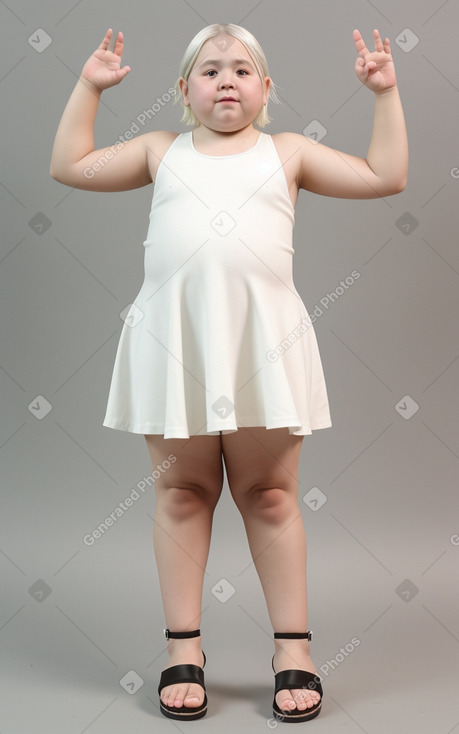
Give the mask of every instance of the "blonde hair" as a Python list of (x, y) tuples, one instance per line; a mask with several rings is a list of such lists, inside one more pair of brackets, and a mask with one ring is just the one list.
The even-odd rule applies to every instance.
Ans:
[[(198, 126), (201, 124), (189, 106), (184, 106), (178, 79), (183, 78), (187, 83), (197, 57), (204, 43), (208, 40), (222, 33), (230, 35), (239, 40), (246, 48), (254, 62), (254, 63), (262, 84), (265, 76), (269, 77), (268, 64), (264, 53), (259, 43), (250, 31), (238, 25), (227, 23), (229, 24), (213, 24), (209, 25), (197, 33), (188, 46), (181, 61), (179, 69), (179, 77), (175, 83), (175, 94), (174, 105), (180, 100), (184, 109), (181, 121), (188, 125)], [(271, 120), (267, 111), (267, 104), (263, 104), (254, 122), (260, 127), (265, 127)], [(271, 79), (268, 100), (272, 98), (275, 103), (280, 103), (276, 93), (276, 87)]]

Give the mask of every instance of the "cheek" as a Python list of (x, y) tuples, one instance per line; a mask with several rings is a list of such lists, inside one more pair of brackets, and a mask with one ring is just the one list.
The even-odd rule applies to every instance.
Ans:
[(215, 94), (213, 90), (211, 90), (210, 85), (201, 84), (203, 85), (195, 85), (191, 93), (194, 100), (199, 103), (204, 104), (208, 102), (214, 98)]

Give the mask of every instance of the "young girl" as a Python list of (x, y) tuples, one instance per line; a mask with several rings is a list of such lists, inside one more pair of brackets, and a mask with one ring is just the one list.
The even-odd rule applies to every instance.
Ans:
[(251, 33), (236, 24), (211, 24), (196, 35), (184, 55), (175, 89), (184, 106), (183, 121), (194, 128), (186, 133), (155, 131), (94, 151), (94, 123), (102, 91), (121, 82), (131, 69), (121, 65), (123, 35), (110, 30), (86, 63), (65, 109), (55, 139), (50, 170), (51, 177), (68, 186), (95, 191), (122, 191), (155, 183), (145, 250), (145, 280), (125, 319), (116, 356), (104, 426), (144, 434), (154, 467), (163, 467), (156, 488), (154, 544), (167, 629), (169, 667), (162, 672), (159, 686), (160, 710), (167, 717), (184, 721), (202, 718), (208, 709), (200, 631), (203, 581), (209, 551), (213, 514), (222, 489), (224, 460), (230, 492), (242, 516), (254, 564), (259, 575), (275, 637), (272, 665), (275, 677), (273, 716), (288, 722), (304, 722), (320, 714), (323, 690), (310, 654), (311, 632), (307, 630), (306, 539), (298, 499), (298, 465), (303, 436), (331, 425), (325, 381), (313, 326), (292, 279), (292, 231), (299, 188), (332, 197), (373, 198), (400, 193), (406, 185), (408, 159), (406, 131), (389, 42), (374, 31), (375, 52), (369, 52), (358, 30), (352, 34), (358, 54), (355, 70), (362, 83), (375, 93), (373, 134), (366, 159), (342, 153), (294, 132), (267, 135), (254, 127), (268, 124), (267, 99), (276, 97), (263, 51)]

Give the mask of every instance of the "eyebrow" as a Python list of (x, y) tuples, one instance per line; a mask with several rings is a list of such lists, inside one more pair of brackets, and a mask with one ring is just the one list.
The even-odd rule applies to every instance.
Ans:
[[(220, 60), (206, 59), (198, 65), (198, 68), (201, 68), (202, 66), (209, 65), (220, 66), (221, 64)], [(254, 66), (248, 60), (244, 59), (235, 59), (233, 63), (233, 65), (240, 65), (238, 64), (246, 65), (250, 67), (255, 70)]]

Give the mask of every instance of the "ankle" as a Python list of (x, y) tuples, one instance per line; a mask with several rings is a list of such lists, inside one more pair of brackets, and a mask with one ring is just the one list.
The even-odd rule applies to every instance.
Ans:
[(201, 650), (201, 639), (202, 641), (201, 635), (193, 638), (175, 639), (168, 639), (168, 649), (169, 655), (196, 652)]
[(277, 657), (282, 656), (287, 656), (293, 658), (293, 659), (300, 654), (310, 656), (311, 652), (310, 643), (308, 639), (295, 639), (291, 640), (285, 639), (280, 640), (275, 640), (275, 654)]

